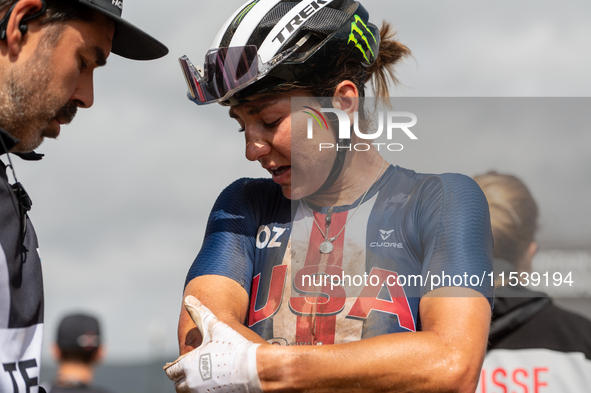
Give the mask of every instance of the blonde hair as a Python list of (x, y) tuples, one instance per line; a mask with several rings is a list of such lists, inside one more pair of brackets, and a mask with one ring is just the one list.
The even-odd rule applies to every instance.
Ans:
[(488, 201), (494, 242), (494, 256), (506, 260), (516, 266), (520, 264), (535, 236), (538, 226), (538, 207), (530, 192), (523, 182), (515, 176), (493, 172), (482, 175), (475, 176), (474, 179), (482, 189)]

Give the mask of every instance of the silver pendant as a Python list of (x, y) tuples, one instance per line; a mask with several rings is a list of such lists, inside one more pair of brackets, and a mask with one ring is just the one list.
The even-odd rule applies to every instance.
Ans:
[(324, 254), (328, 254), (332, 252), (334, 248), (334, 247), (331, 241), (329, 240), (324, 240), (319, 247), (320, 252)]

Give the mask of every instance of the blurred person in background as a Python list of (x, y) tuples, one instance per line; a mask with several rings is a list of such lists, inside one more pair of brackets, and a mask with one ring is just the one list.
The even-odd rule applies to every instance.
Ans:
[(107, 393), (105, 390), (91, 386), (94, 376), (95, 367), (104, 359), (105, 352), (101, 337), (99, 322), (95, 317), (84, 314), (72, 314), (63, 318), (58, 329), (56, 341), (52, 348), (52, 353), (59, 366), (56, 377), (53, 383), (44, 386), (48, 393)]
[[(508, 392), (591, 392), (591, 322), (585, 318), (556, 306), (546, 294), (533, 291), (524, 286), (527, 276), (531, 283), (532, 260), (538, 248), (535, 237), (538, 226), (538, 207), (529, 190), (521, 180), (511, 175), (491, 172), (473, 177), (485, 194), (489, 204), (491, 223), (494, 240), (495, 301), (488, 347), (477, 393)], [(509, 276), (521, 278), (521, 282), (509, 281)]]

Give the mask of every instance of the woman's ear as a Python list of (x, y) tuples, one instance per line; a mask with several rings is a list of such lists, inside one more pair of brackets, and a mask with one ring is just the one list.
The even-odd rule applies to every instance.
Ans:
[(333, 107), (341, 110), (347, 113), (350, 119), (350, 124), (353, 124), (353, 119), (354, 113), (358, 111), (359, 105), (359, 92), (356, 85), (352, 82), (348, 80), (345, 80), (338, 84), (333, 95), (332, 102)]

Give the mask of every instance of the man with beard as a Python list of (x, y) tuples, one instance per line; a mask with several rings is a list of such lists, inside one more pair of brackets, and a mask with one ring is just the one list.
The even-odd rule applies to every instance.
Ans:
[[(122, 0), (0, 0), (0, 156), (6, 154), (6, 161), (0, 164), (0, 392), (43, 392), (38, 386), (41, 345), (43, 330), (43, 287), (36, 235), (27, 215), (32, 203), (23, 187), (17, 181), (11, 162), (11, 153), (26, 159), (41, 159), (33, 150), (47, 137), (54, 138), (59, 135), (61, 125), (70, 123), (75, 116), (77, 108), (88, 108), (93, 105), (93, 70), (104, 65), (110, 52), (135, 60), (149, 60), (164, 56), (169, 51), (163, 44), (121, 18)], [(8, 166), (16, 184), (10, 185), (6, 171)]]

